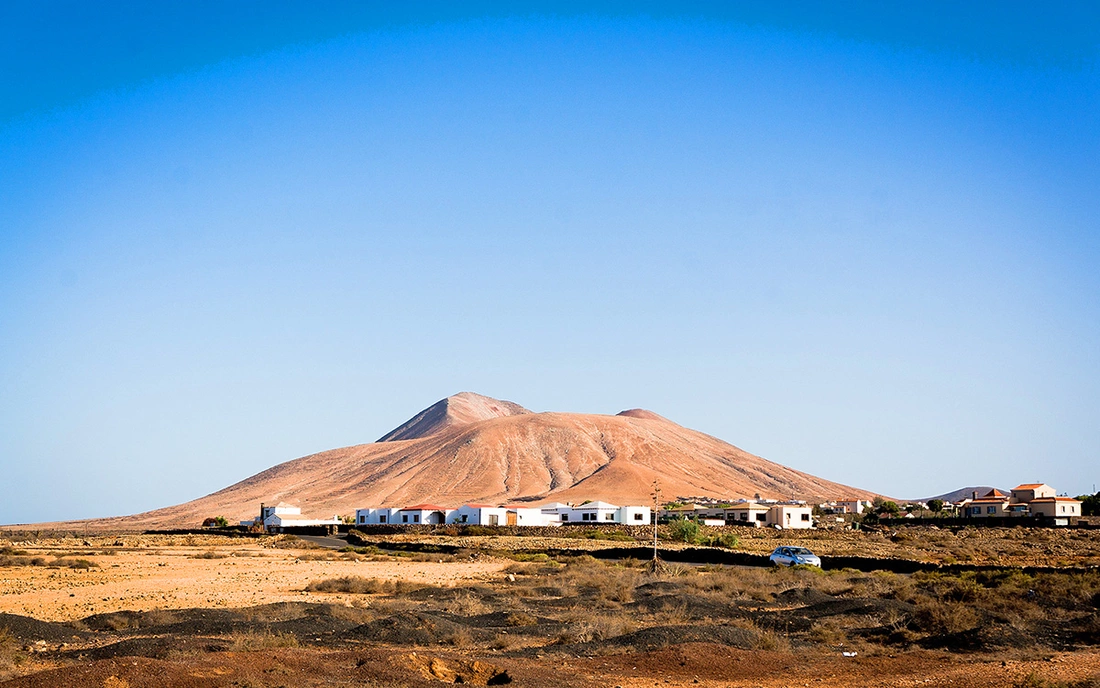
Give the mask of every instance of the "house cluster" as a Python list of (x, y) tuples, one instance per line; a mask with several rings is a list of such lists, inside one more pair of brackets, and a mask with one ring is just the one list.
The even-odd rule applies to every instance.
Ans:
[(741, 500), (733, 503), (719, 504), (703, 504), (697, 503), (679, 504), (663, 509), (658, 517), (663, 519), (690, 518), (703, 525), (723, 526), (728, 525), (737, 525), (757, 527), (774, 527), (786, 529), (806, 529), (814, 527), (812, 508), (804, 502), (798, 501), (781, 502), (770, 500)]
[(863, 500), (856, 498), (845, 498), (838, 500), (826, 502), (819, 505), (823, 513), (828, 514), (854, 514), (858, 515), (870, 511), (873, 507), (873, 502), (869, 500)]
[(337, 515), (327, 519), (307, 518), (302, 516), (300, 507), (281, 502), (273, 506), (261, 504), (259, 516), (251, 520), (245, 520), (239, 523), (243, 526), (254, 527), (261, 526), (267, 530), (278, 530), (290, 527), (323, 526), (336, 526), (343, 522)]
[[(1064, 525), (1060, 520), (1082, 516), (1082, 504), (1079, 500), (1066, 496), (1059, 496), (1051, 485), (1039, 483), (1020, 484), (1009, 493), (994, 489), (983, 493), (973, 492), (966, 498), (936, 506), (941, 513), (955, 517), (972, 518), (1037, 517), (1052, 519), (1053, 525)], [(862, 514), (872, 511), (875, 507), (871, 501), (854, 499), (845, 499), (822, 503), (818, 506), (825, 515)], [(920, 518), (928, 515), (929, 505), (922, 502), (899, 503), (901, 518)]]
[(1066, 496), (1058, 496), (1054, 488), (1045, 484), (1032, 483), (1018, 485), (1008, 494), (994, 489), (979, 497), (975, 491), (970, 499), (964, 500), (958, 505), (963, 516), (974, 518), (1027, 516), (1058, 520), (1081, 516), (1082, 501)]
[(467, 504), (456, 508), (452, 508), (429, 504), (420, 504), (398, 508), (364, 508), (356, 510), (355, 525), (386, 524), (406, 525), (429, 524), (460, 524), (494, 526), (558, 526), (569, 523), (646, 525), (651, 523), (651, 509), (647, 506), (619, 506), (600, 501), (594, 501), (576, 505), (560, 503), (537, 506)]

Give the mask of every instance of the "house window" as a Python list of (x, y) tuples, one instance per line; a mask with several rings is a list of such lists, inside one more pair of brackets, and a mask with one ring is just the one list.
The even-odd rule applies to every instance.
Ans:
[(1064, 513), (1066, 512), (1066, 508), (1065, 506), (1061, 506), (1061, 512)]
[(605, 516), (605, 521), (613, 521), (614, 519), (614, 514), (610, 513), (606, 513)]
[(768, 516), (764, 513), (758, 513), (756, 516), (756, 520), (759, 522), (765, 522), (767, 517)]
[(468, 516), (466, 515), (462, 515), (461, 518), (461, 522), (463, 523), (467, 523), (468, 519)]
[(382, 523), (386, 523), (387, 521), (387, 516), (385, 515), (380, 515), (379, 518), (379, 522)]
[(996, 513), (996, 507), (994, 506), (990, 506), (986, 507), (986, 513), (988, 514), (992, 514)]
[(407, 523), (408, 521), (408, 516), (407, 514), (403, 514), (402, 517), (402, 522)]
[(565, 522), (569, 521), (569, 515), (567, 514), (563, 514), (561, 515), (561, 519), (564, 523)]
[(805, 522), (811, 521), (810, 520), (810, 514), (803, 513), (802, 515), (801, 513), (801, 520)]
[(642, 521), (643, 519), (643, 514), (639, 513), (635, 513), (633, 516), (633, 520), (638, 521)]
[(359, 523), (365, 523), (366, 521), (366, 516), (361, 515), (359, 518)]
[(494, 526), (499, 525), (499, 516), (495, 514), (491, 514), (489, 517), (489, 525)]
[(418, 514), (414, 515), (414, 521), (415, 523), (419, 523), (420, 521), (420, 516), (421, 515)]
[(740, 520), (745, 521), (749, 520), (748, 519), (748, 513), (744, 512), (740, 514)]

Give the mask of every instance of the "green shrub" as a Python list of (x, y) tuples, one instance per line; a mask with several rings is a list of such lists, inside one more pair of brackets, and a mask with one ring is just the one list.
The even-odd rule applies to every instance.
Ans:
[(693, 521), (684, 519), (673, 520), (669, 525), (670, 538), (675, 541), (680, 541), (688, 543), (694, 543), (698, 541), (699, 537), (699, 527), (697, 523)]

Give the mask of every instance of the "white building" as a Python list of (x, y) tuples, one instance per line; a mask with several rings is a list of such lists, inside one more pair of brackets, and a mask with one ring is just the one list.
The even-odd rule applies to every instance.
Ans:
[(803, 504), (776, 504), (769, 507), (767, 525), (781, 527), (785, 529), (808, 529), (813, 527), (812, 508)]
[(494, 526), (506, 525), (508, 521), (508, 515), (506, 509), (502, 507), (480, 504), (466, 504), (448, 514), (448, 523)]
[(341, 519), (336, 515), (326, 519), (308, 518), (301, 516), (301, 508), (284, 502), (280, 502), (272, 507), (262, 503), (260, 517), (251, 521), (242, 521), (241, 525), (260, 525), (269, 530), (275, 530), (290, 527), (321, 526), (336, 526), (342, 523)]
[(395, 516), (395, 521), (399, 524), (404, 525), (427, 524), (442, 524), (448, 522), (448, 515), (456, 510), (430, 504), (419, 504), (399, 509)]
[(400, 520), (395, 518), (400, 511), (400, 508), (365, 508), (356, 510), (356, 525), (374, 524), (392, 524)]

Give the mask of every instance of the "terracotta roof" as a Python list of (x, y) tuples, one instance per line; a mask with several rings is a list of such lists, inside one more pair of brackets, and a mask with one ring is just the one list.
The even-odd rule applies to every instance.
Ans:
[(738, 504), (725, 508), (729, 510), (732, 509), (766, 509), (771, 508), (767, 505), (756, 503), (741, 503), (743, 504)]
[(982, 496), (983, 499), (987, 498), (1000, 497), (1008, 497), (1009, 495), (995, 488)]
[(980, 498), (975, 500), (971, 500), (971, 503), (1003, 503), (1008, 500), (1006, 495), (1004, 498), (998, 497), (987, 497)]
[(408, 506), (401, 508), (405, 511), (418, 510), (446, 510), (446, 508), (440, 506), (429, 504), (420, 504), (416, 505)]
[(1066, 502), (1081, 503), (1080, 501), (1074, 498), (1062, 496), (1056, 497), (1047, 497), (1034, 499), (1029, 503), (1035, 503), (1040, 502), (1044, 503), (1051, 502)]
[(1032, 489), (1047, 486), (1044, 484), (1022, 484), (1017, 486), (1014, 490), (1027, 489)]

